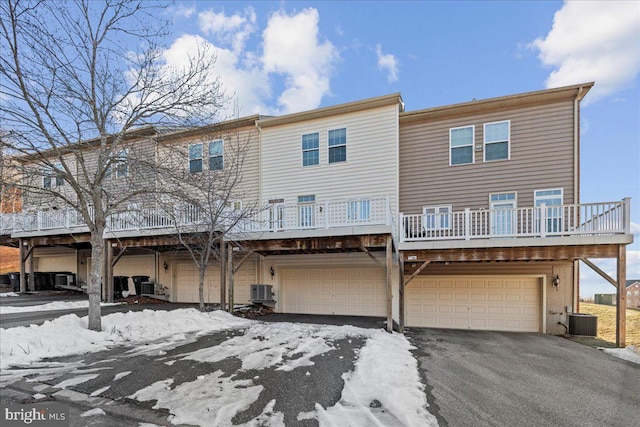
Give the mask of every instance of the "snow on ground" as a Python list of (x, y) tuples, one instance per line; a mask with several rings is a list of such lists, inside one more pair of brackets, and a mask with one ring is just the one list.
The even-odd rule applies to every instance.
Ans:
[(5, 293), (0, 293), (0, 297), (15, 297), (20, 296), (20, 295), (14, 292), (7, 292)]
[[(334, 406), (325, 408), (317, 403), (314, 411), (298, 414), (298, 420), (315, 419), (322, 426), (437, 426), (434, 416), (428, 413), (424, 387), (420, 381), (417, 364), (410, 352), (412, 347), (403, 335), (349, 326), (334, 326), (282, 323), (267, 323), (239, 318), (220, 311), (202, 313), (195, 309), (180, 309), (171, 311), (145, 310), (141, 312), (115, 313), (102, 317), (103, 332), (87, 330), (87, 319), (70, 314), (37, 326), (0, 329), (0, 369), (16, 366), (39, 367), (36, 381), (55, 378), (62, 369), (53, 362), (38, 362), (42, 359), (98, 351), (125, 344), (148, 348), (147, 354), (163, 354), (166, 350), (209, 332), (234, 329), (239, 332), (218, 345), (180, 355), (179, 359), (203, 362), (213, 362), (236, 357), (242, 364), (242, 370), (272, 370), (290, 371), (314, 365), (312, 358), (335, 350), (335, 341), (357, 337), (366, 340), (358, 355), (353, 371), (343, 374), (345, 385), (340, 399)], [(175, 424), (214, 425), (230, 425), (234, 416), (255, 403), (267, 385), (255, 383), (256, 379), (236, 379), (236, 375), (226, 376), (219, 370), (173, 387), (174, 378), (166, 378), (141, 389), (128, 397), (142, 401), (155, 401), (155, 408), (167, 408), (171, 414), (170, 421)], [(284, 414), (275, 410), (277, 400), (271, 400), (254, 419), (244, 426), (284, 427)], [(105, 368), (98, 367), (82, 371), (77, 377), (57, 383), (56, 387), (64, 389), (96, 377), (93, 373)], [(105, 387), (91, 394), (96, 396), (109, 388)], [(124, 371), (115, 380), (123, 381)], [(67, 365), (66, 372), (75, 367)], [(18, 375), (20, 371), (8, 370)]]
[(436, 418), (427, 411), (427, 401), (419, 378), (417, 362), (410, 352), (412, 347), (403, 335), (390, 334), (378, 329), (361, 350), (354, 371), (342, 375), (345, 382), (340, 401), (330, 408), (323, 408), (317, 404), (315, 413), (300, 414), (298, 420), (316, 418), (321, 426), (438, 426)]
[[(88, 308), (89, 301), (58, 301), (45, 304), (28, 306), (8, 306), (4, 305), (0, 306), (0, 314), (8, 314), (25, 312), (42, 311), (67, 310)], [(124, 303), (101, 303), (101, 306), (120, 305)]]
[(624, 349), (614, 348), (601, 348), (604, 352), (611, 355), (621, 359), (635, 363), (640, 364), (640, 354), (636, 351), (634, 346), (628, 346)]
[(80, 414), (80, 417), (84, 417), (100, 415), (106, 415), (105, 411), (100, 408), (95, 408), (84, 412)]
[(233, 316), (225, 312), (219, 311), (203, 313), (195, 309), (180, 309), (171, 311), (160, 311), (146, 310), (139, 312), (115, 313), (102, 317), (102, 332), (92, 331), (87, 328), (87, 317), (81, 318), (74, 314), (65, 315), (41, 325), (34, 325), (4, 329), (0, 328), (0, 369), (4, 370), (10, 366), (27, 365), (42, 359), (101, 351), (118, 345), (151, 342), (161, 339), (169, 341), (186, 333), (204, 333), (249, 325), (251, 321)]

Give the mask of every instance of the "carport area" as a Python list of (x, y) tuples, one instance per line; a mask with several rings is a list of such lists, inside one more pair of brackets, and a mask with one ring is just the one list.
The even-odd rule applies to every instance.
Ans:
[(436, 416), (440, 426), (536, 426), (547, 425), (570, 426), (634, 426), (640, 418), (640, 365), (617, 359), (598, 350), (559, 337), (534, 333), (525, 333), (414, 328), (407, 328), (406, 335), (416, 347), (414, 352), (426, 390), (430, 412)]

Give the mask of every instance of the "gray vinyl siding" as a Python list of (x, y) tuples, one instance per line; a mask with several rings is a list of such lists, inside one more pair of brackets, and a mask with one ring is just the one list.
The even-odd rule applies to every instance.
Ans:
[[(392, 212), (397, 208), (398, 146), (398, 112), (399, 106), (395, 104), (351, 113), (340, 114), (329, 117), (264, 128), (262, 132), (262, 169), (261, 190), (262, 202), (266, 203), (270, 198), (284, 198), (286, 204), (295, 204), (299, 195), (316, 195), (316, 202), (346, 199), (354, 197), (382, 197), (389, 196)], [(328, 163), (328, 130), (346, 128), (347, 140), (347, 158), (345, 162)], [(319, 165), (302, 167), (301, 140), (302, 134), (319, 133)]]
[[(574, 157), (574, 103), (569, 101), (550, 104), (434, 121), (428, 121), (400, 124), (400, 211), (406, 214), (422, 213), (422, 206), (439, 205), (453, 205), (453, 210), (489, 208), (489, 193), (516, 191), (518, 207), (532, 206), (534, 190), (560, 188), (564, 189), (564, 204), (573, 203), (574, 181), (573, 161)], [(483, 146), (483, 124), (505, 120), (510, 120), (510, 159), (486, 162), (482, 159), (484, 151), (475, 151), (475, 162), (472, 164), (449, 166), (449, 128), (475, 125), (475, 146)]]

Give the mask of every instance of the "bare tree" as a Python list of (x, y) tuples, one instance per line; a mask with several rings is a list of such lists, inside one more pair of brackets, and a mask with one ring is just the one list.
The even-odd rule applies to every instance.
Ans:
[[(181, 246), (198, 269), (198, 290), (200, 310), (205, 310), (205, 282), (208, 267), (215, 261), (220, 261), (221, 275), (225, 275), (224, 254), (225, 244), (232, 241), (231, 236), (237, 238), (245, 235), (256, 224), (253, 220), (259, 211), (256, 203), (247, 193), (247, 185), (243, 181), (243, 173), (245, 166), (258, 168), (257, 164), (247, 165), (247, 156), (252, 148), (252, 142), (257, 142), (254, 130), (245, 131), (209, 132), (204, 127), (201, 131), (210, 136), (199, 142), (188, 145), (172, 145), (171, 139), (165, 144), (163, 163), (172, 166), (161, 176), (162, 184), (165, 189), (173, 189), (160, 195), (160, 204), (164, 205)], [(223, 310), (225, 300), (224, 289), (221, 282), (221, 302)]]
[[(133, 154), (140, 141), (152, 136), (159, 126), (180, 126), (211, 122), (224, 100), (218, 79), (209, 77), (216, 57), (203, 46), (181, 67), (168, 66), (161, 41), (165, 36), (166, 23), (158, 21), (163, 5), (153, 2), (122, 0), (71, 0), (67, 1), (5, 0), (0, 3), (0, 96), (3, 100), (0, 112), (3, 127), (11, 136), (3, 139), (4, 153), (21, 159), (19, 174), (24, 178), (16, 185), (32, 197), (54, 200), (64, 208), (71, 208), (89, 228), (92, 264), (88, 286), (89, 300), (89, 329), (101, 330), (100, 304), (102, 268), (105, 248), (103, 238), (110, 216), (153, 188), (154, 173), (151, 164), (145, 169), (145, 156)], [(145, 186), (114, 185), (113, 176), (132, 176), (135, 169), (138, 173), (136, 182), (147, 182)]]

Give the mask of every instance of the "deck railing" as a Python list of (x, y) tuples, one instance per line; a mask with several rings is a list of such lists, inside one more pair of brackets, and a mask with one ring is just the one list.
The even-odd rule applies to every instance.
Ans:
[[(388, 197), (370, 198), (356, 197), (351, 199), (326, 201), (314, 203), (288, 204), (278, 204), (267, 206), (255, 215), (238, 221), (238, 214), (229, 208), (220, 211), (219, 222), (224, 225), (237, 223), (232, 231), (241, 232), (268, 232), (292, 230), (322, 229), (368, 225), (392, 225), (389, 203)], [(124, 211), (111, 214), (107, 218), (107, 230), (112, 232), (160, 229), (205, 225), (209, 222), (205, 213), (194, 204), (180, 207), (147, 208), (131, 207)], [(8, 235), (14, 233), (51, 230), (73, 230), (86, 226), (80, 214), (72, 209), (59, 209), (22, 213), (0, 214), (0, 235)]]
[(401, 241), (466, 240), (477, 239), (535, 237), (630, 234), (630, 198), (619, 202), (594, 203), (573, 205), (547, 206), (543, 204), (537, 207), (532, 207), (494, 210), (488, 209), (475, 210), (467, 209), (458, 212), (408, 215), (399, 214)]

